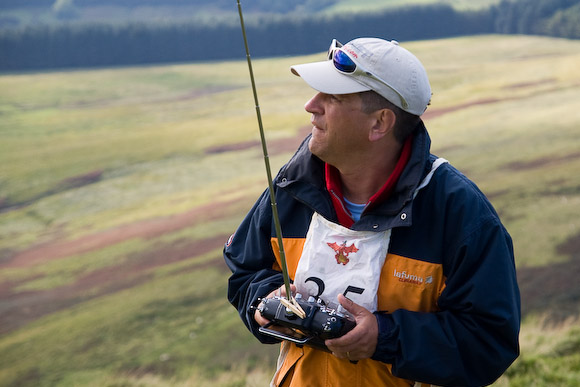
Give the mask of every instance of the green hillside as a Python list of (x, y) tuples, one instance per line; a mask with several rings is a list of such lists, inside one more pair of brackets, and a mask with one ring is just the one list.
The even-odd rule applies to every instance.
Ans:
[[(220, 254), (223, 245), (266, 184), (256, 119), (245, 59), (229, 62), (0, 75), (0, 365), (0, 386), (266, 386), (274, 368), (277, 346), (262, 346), (249, 335), (225, 295), (229, 273)], [(433, 140), (433, 151), (458, 167), (488, 195), (514, 239), (524, 318), (521, 336), (522, 354), (496, 386), (580, 386), (580, 284), (580, 184), (576, 176), (580, 170), (580, 42), (531, 36), (488, 36), (412, 42), (405, 45), (423, 61), (432, 81), (433, 100), (424, 118)], [(320, 55), (255, 60), (254, 68), (273, 169), (280, 168), (309, 129), (309, 116), (302, 107), (313, 91), (287, 70), (291, 64), (324, 58)]]

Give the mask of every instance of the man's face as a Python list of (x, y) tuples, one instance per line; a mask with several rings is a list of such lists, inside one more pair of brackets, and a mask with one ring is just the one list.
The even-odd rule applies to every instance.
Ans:
[(324, 161), (340, 169), (341, 165), (348, 164), (349, 158), (359, 152), (364, 152), (368, 143), (368, 130), (371, 120), (371, 116), (361, 111), (362, 101), (359, 94), (350, 94), (334, 95), (319, 93), (306, 103), (305, 110), (312, 114), (311, 121), (313, 125), (312, 136), (309, 142), (309, 148), (312, 153)]

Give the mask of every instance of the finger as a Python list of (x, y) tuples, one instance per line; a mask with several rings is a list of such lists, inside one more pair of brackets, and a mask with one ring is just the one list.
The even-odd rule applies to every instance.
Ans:
[[(354, 349), (356, 342), (354, 343), (349, 342), (345, 343), (337, 339), (333, 339), (331, 340), (327, 340), (325, 341), (325, 345), (334, 353), (338, 354), (339, 355), (344, 354), (348, 351)], [(340, 357), (342, 356), (337, 356)]]
[(355, 364), (359, 363), (358, 362), (358, 358), (353, 357), (350, 352), (346, 352), (347, 357), (350, 363)]
[(286, 294), (284, 285), (282, 285), (282, 286), (270, 292), (265, 298), (281, 297), (285, 297)]
[[(277, 295), (281, 297), (286, 297), (287, 293), (286, 290), (285, 285), (283, 285), (276, 291), (278, 292)], [(290, 286), (291, 293), (294, 294), (296, 293), (296, 286), (292, 284)]]
[(348, 312), (352, 314), (355, 318), (362, 313), (363, 313), (368, 310), (358, 304), (357, 304), (342, 294), (339, 294), (337, 298), (340, 305), (344, 307)]
[[(259, 310), (260, 309), (256, 309), (254, 313), (254, 320), (261, 326), (263, 326), (270, 322), (268, 319), (264, 318)], [(280, 296), (284, 286), (281, 287), (276, 289), (272, 291), (266, 296), (265, 295), (264, 299), (274, 298), (276, 296)]]
[(354, 333), (351, 331), (345, 335), (337, 338), (325, 340), (325, 344), (331, 351), (339, 354), (338, 358), (339, 357), (345, 357), (340, 354), (346, 354), (347, 351), (351, 351), (356, 348), (359, 340), (359, 336), (355, 331)]
[(270, 321), (262, 316), (259, 310), (256, 310), (254, 314), (254, 320), (261, 326), (263, 326), (270, 322)]
[(347, 352), (332, 352), (332, 354), (338, 358), (343, 359), (347, 359), (353, 364), (357, 364), (360, 359), (354, 353), (350, 351), (345, 351)]
[(337, 357), (344, 357), (349, 351), (351, 360), (358, 360), (372, 356), (375, 350), (378, 334), (378, 328), (375, 317), (372, 313), (362, 306), (355, 303), (342, 295), (338, 295), (338, 300), (342, 307), (346, 309), (349, 313), (353, 315), (356, 321), (356, 326), (349, 332), (343, 336), (325, 341), (325, 345), (333, 352), (337, 354)]
[[(276, 296), (281, 297), (285, 297), (286, 295), (285, 285), (283, 285), (279, 287), (280, 288), (274, 290), (268, 294), (265, 298), (272, 298)], [(270, 322), (268, 319), (264, 318), (258, 310), (256, 310), (254, 314), (254, 318), (257, 323), (261, 326), (263, 326)], [(290, 287), (292, 293), (296, 293), (296, 286), (293, 284), (291, 284)]]
[[(349, 351), (355, 348), (360, 337), (355, 330), (355, 329), (340, 337), (326, 340), (325, 345), (332, 351), (337, 353), (337, 357), (344, 358), (347, 351)], [(340, 305), (356, 318), (358, 314), (364, 313), (362, 312), (367, 310), (363, 307), (357, 304), (342, 294), (339, 294), (337, 298)]]

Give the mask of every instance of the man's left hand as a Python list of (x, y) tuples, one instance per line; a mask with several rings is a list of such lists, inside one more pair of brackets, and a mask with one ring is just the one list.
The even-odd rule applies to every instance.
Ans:
[(376, 348), (378, 337), (378, 324), (375, 315), (365, 308), (355, 303), (341, 294), (338, 294), (338, 302), (350, 313), (354, 316), (357, 325), (348, 333), (338, 338), (326, 340), (325, 345), (332, 351), (334, 355), (340, 358), (347, 358), (352, 361), (355, 361), (366, 358), (370, 358), (374, 353)]

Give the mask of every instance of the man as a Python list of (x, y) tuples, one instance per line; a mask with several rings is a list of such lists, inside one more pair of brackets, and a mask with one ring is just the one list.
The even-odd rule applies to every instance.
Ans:
[[(273, 385), (306, 386), (331, 386), (488, 385), (498, 378), (519, 354), (520, 303), (511, 239), (490, 203), (475, 185), (445, 161), (430, 154), (430, 139), (420, 117), (428, 106), (432, 92), (425, 70), (417, 58), (394, 41), (360, 37), (343, 46), (333, 40), (327, 61), (293, 66), (292, 71), (319, 92), (304, 107), (311, 115), (312, 131), (289, 162), (280, 171), (274, 182), (288, 267), (294, 291), (319, 297), (327, 303), (338, 302), (355, 317), (356, 327), (343, 336), (324, 342), (332, 353), (283, 341)], [(227, 295), (252, 333), (264, 344), (279, 341), (258, 331), (267, 322), (255, 308), (260, 298), (285, 295), (268, 195), (265, 191), (227, 244), (223, 255), (232, 272)]]

